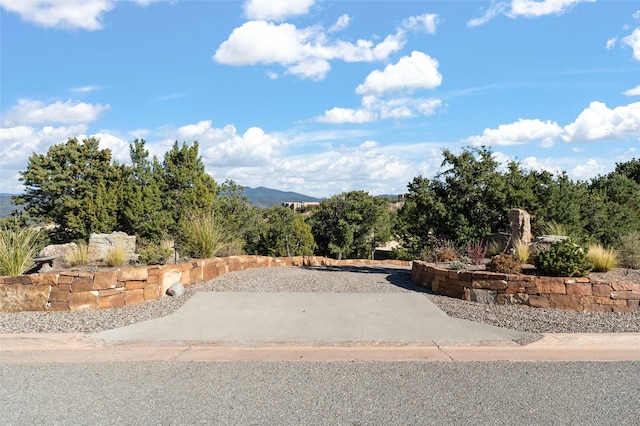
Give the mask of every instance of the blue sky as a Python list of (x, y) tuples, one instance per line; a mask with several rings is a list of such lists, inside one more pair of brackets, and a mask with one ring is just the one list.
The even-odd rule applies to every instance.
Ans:
[(405, 192), (407, 184), (417, 175), (432, 177), (440, 170), (443, 147), (458, 152), (465, 146), (489, 145), (500, 162), (519, 160), (524, 168), (566, 172), (574, 179), (584, 180), (613, 170), (615, 163), (640, 158), (640, 1), (547, 0), (477, 1), (364, 1), (280, 0), (217, 1), (28, 1), (0, 0), (1, 71), (0, 80), (0, 192), (21, 193), (24, 188), (18, 179), (33, 152), (40, 153), (70, 137), (96, 136), (121, 164), (128, 162), (128, 144), (136, 138), (145, 138), (151, 153), (161, 157), (174, 142), (198, 142), (207, 171), (220, 183), (229, 178), (247, 187), (263, 186), (321, 197), (351, 190), (364, 190), (373, 195)]

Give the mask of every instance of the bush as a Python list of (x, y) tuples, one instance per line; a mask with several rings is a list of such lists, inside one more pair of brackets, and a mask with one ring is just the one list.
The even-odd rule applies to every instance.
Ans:
[(516, 259), (521, 263), (528, 263), (531, 255), (531, 249), (529, 245), (520, 239), (514, 240), (513, 245), (514, 250)]
[(497, 241), (493, 240), (489, 242), (486, 252), (486, 256), (491, 257), (504, 253), (506, 249), (506, 247), (504, 243)]
[(139, 251), (139, 260), (142, 264), (147, 265), (166, 264), (168, 260), (170, 260), (173, 253), (173, 242), (168, 241), (160, 244), (149, 244), (143, 249)]
[(633, 269), (640, 269), (640, 232), (635, 231), (619, 237), (618, 247), (618, 251), (620, 255), (620, 264), (621, 266)]
[(115, 267), (120, 266), (125, 262), (126, 258), (126, 248), (121, 245), (117, 245), (110, 248), (106, 251), (104, 262), (107, 266), (111, 267)]
[(5, 276), (18, 276), (23, 274), (33, 268), (35, 264), (33, 260), (37, 255), (41, 248), (41, 233), (33, 228), (11, 229), (3, 226), (0, 230), (0, 275)]
[(522, 269), (521, 264), (514, 255), (508, 254), (499, 254), (501, 255), (494, 256), (491, 261), (486, 267), (487, 271), (500, 273), (511, 274), (520, 274)]
[(226, 255), (237, 252), (240, 246), (240, 242), (236, 239), (217, 221), (212, 213), (204, 213), (206, 214), (191, 215), (188, 220), (184, 221), (181, 226), (183, 245), (185, 250), (188, 255), (198, 258), (211, 258), (220, 255)]
[(458, 254), (455, 245), (452, 241), (448, 240), (444, 240), (439, 242), (435, 250), (435, 262), (446, 262), (458, 260)]
[(467, 265), (464, 263), (460, 261), (451, 261), (449, 265), (449, 269), (454, 270), (465, 270), (467, 269)]
[(395, 260), (410, 261), (414, 260), (415, 258), (409, 251), (403, 248), (399, 247), (395, 247), (391, 249), (390, 254), (390, 258)]
[(473, 243), (468, 243), (466, 246), (466, 250), (467, 256), (470, 260), (473, 265), (477, 265), (481, 264), (485, 257), (487, 252), (487, 248), (480, 243), (475, 242)]
[(69, 266), (74, 267), (72, 266), (86, 265), (88, 262), (88, 247), (85, 241), (82, 240), (77, 242), (75, 247), (68, 251), (65, 255), (64, 262)]
[(619, 262), (619, 259), (616, 251), (610, 248), (605, 248), (599, 244), (590, 244), (587, 254), (594, 266), (593, 270), (597, 272), (605, 272), (609, 271), (617, 266)]
[(564, 240), (553, 243), (549, 249), (539, 254), (535, 260), (535, 265), (540, 274), (551, 276), (564, 276), (568, 277), (581, 276), (586, 276), (595, 267), (583, 249), (570, 238)]

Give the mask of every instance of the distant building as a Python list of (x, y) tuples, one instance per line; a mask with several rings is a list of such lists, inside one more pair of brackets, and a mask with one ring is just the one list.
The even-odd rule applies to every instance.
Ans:
[(314, 208), (319, 206), (321, 202), (283, 202), (282, 205), (284, 207), (289, 208), (295, 211), (304, 210)]

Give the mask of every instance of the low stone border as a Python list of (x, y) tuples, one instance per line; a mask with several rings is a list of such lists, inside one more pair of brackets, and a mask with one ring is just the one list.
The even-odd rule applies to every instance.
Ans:
[(70, 311), (109, 308), (131, 305), (165, 296), (168, 288), (172, 285), (179, 282), (186, 286), (207, 281), (221, 275), (250, 268), (261, 267), (306, 266), (340, 266), (386, 264), (400, 266), (410, 266), (411, 262), (388, 260), (337, 260), (323, 257), (309, 256), (278, 258), (259, 256), (233, 256), (224, 258), (201, 259), (178, 264), (148, 266), (136, 268), (124, 268), (119, 270), (91, 272), (53, 272), (12, 277), (0, 277), (0, 312), (39, 311)]
[(613, 282), (604, 282), (585, 277), (549, 277), (492, 273), (484, 271), (456, 271), (444, 269), (423, 261), (414, 261), (411, 276), (412, 282), (429, 289), (435, 293), (474, 302), (505, 304), (519, 304), (543, 308), (556, 308), (568, 310), (606, 312), (633, 312), (639, 310), (640, 294), (640, 284), (619, 281)]

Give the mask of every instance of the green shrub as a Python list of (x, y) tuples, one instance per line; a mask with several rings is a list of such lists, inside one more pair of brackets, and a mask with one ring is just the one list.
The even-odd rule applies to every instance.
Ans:
[(553, 243), (549, 249), (540, 253), (535, 260), (535, 265), (540, 274), (551, 276), (564, 276), (568, 277), (581, 276), (586, 276), (592, 270), (594, 266), (588, 256), (578, 244), (574, 243), (572, 239), (570, 238)]
[(142, 264), (147, 265), (166, 264), (168, 260), (170, 260), (174, 250), (172, 245), (170, 246), (166, 244), (163, 243), (159, 244), (149, 244), (143, 249), (139, 251), (139, 260)]
[(486, 267), (487, 271), (508, 274), (520, 274), (522, 269), (521, 264), (514, 255), (508, 254), (500, 254), (492, 258), (490, 263)]
[(635, 231), (621, 236), (618, 242), (618, 251), (620, 255), (620, 265), (627, 268), (636, 269), (640, 269), (640, 232)]
[(465, 270), (467, 269), (467, 265), (464, 263), (460, 261), (451, 261), (449, 265), (449, 269), (454, 270)]
[(606, 248), (599, 244), (590, 244), (587, 254), (594, 266), (593, 270), (597, 272), (605, 272), (609, 271), (617, 266), (619, 262), (619, 259), (616, 251), (610, 248)]
[(77, 242), (75, 247), (67, 252), (64, 259), (65, 263), (69, 266), (74, 267), (72, 266), (86, 265), (88, 262), (88, 247), (86, 242), (81, 240)]
[(414, 256), (407, 250), (403, 248), (399, 247), (395, 247), (391, 249), (390, 254), (390, 258), (395, 260), (410, 261), (414, 260), (415, 256)]
[(19, 276), (33, 268), (35, 264), (33, 260), (37, 255), (41, 248), (41, 233), (33, 228), (11, 229), (3, 226), (0, 230), (0, 275), (5, 276)]
[(117, 245), (108, 249), (105, 255), (104, 264), (105, 262), (106, 266), (113, 267), (121, 266), (125, 262), (126, 258), (126, 248), (121, 245)]
[(232, 252), (237, 252), (240, 243), (217, 221), (212, 213), (203, 213), (205, 214), (191, 215), (188, 220), (184, 221), (181, 226), (183, 246), (186, 254), (198, 258), (211, 258), (220, 255), (227, 255)]

